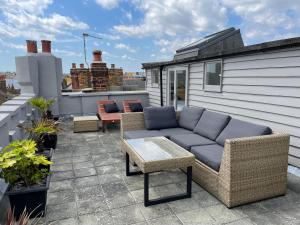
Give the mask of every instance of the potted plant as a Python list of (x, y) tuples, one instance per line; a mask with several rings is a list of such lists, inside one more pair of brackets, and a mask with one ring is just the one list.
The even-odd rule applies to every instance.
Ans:
[(40, 166), (48, 166), (53, 163), (44, 156), (35, 154), (37, 150), (36, 143), (32, 140), (18, 140), (11, 143), (6, 147), (3, 150), (0, 154), (0, 178), (3, 178), (9, 185), (6, 193), (9, 198), (11, 207), (15, 209), (15, 215), (17, 220), (22, 213), (25, 207), (32, 217), (43, 215), (45, 208), (47, 196), (47, 191), (49, 187), (49, 170), (45, 168), (41, 169)]
[(30, 138), (35, 140), (37, 144), (38, 150), (39, 152), (43, 152), (46, 150), (55, 149), (57, 144), (57, 134), (59, 130), (58, 124), (56, 121), (47, 119), (42, 119), (31, 127), (32, 128), (26, 128), (27, 132), (29, 132), (29, 134)]
[(50, 107), (55, 103), (55, 99), (48, 99), (48, 100), (42, 97), (37, 97), (39, 98), (32, 98), (29, 102), (33, 107), (37, 108), (40, 115), (42, 119), (53, 119), (52, 110), (51, 112)]

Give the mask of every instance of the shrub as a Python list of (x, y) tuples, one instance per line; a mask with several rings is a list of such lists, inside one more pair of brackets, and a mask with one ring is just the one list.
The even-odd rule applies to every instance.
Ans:
[(46, 118), (47, 116), (47, 112), (51, 106), (55, 103), (55, 99), (50, 99), (48, 100), (42, 97), (37, 97), (39, 98), (34, 98), (28, 101), (33, 107), (37, 108), (42, 118)]
[(32, 185), (37, 184), (49, 174), (49, 171), (46, 169), (40, 169), (39, 166), (43, 165), (45, 166), (53, 164), (51, 161), (47, 160), (45, 156), (35, 154), (37, 150), (36, 143), (32, 140), (18, 140), (13, 142), (6, 146), (0, 154), (0, 177), (5, 179), (4, 180), (8, 183), (13, 186), (17, 184), (20, 184), (27, 187)]

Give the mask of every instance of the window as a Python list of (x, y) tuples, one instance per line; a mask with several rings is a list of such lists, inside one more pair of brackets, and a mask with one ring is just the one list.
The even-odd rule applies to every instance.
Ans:
[(151, 72), (151, 85), (154, 86), (158, 86), (159, 82), (159, 69), (152, 69)]
[(204, 90), (209, 91), (221, 92), (222, 73), (222, 66), (221, 61), (214, 61), (212, 62), (206, 62), (205, 65), (205, 69), (204, 86)]

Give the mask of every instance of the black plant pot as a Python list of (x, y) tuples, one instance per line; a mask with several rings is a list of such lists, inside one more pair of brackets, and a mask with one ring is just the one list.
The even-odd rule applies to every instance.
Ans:
[(45, 134), (43, 135), (42, 136), (42, 140), (41, 149), (55, 149), (57, 145), (57, 134)]
[(50, 179), (50, 175), (46, 179), (46, 183), (43, 185), (29, 188), (20, 190), (8, 190), (6, 193), (9, 198), (11, 207), (14, 211), (16, 219), (19, 219), (20, 216), (24, 210), (25, 206), (28, 213), (31, 213), (30, 218), (39, 217), (44, 216), (45, 212), (46, 203), (47, 197), (47, 192), (49, 188)]

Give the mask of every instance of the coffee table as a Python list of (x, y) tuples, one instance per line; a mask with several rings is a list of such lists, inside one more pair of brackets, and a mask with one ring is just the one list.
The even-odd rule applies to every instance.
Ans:
[[(164, 137), (148, 137), (150, 138), (128, 139), (123, 139), (123, 149), (126, 153), (126, 176), (130, 176), (140, 174), (144, 174), (144, 205), (147, 206), (168, 202), (191, 197), (192, 185), (192, 167), (195, 161), (194, 155), (171, 141)], [(154, 199), (149, 199), (149, 173), (159, 172), (165, 170), (178, 169), (176, 168), (181, 168), (186, 169), (187, 181), (186, 189), (186, 193), (175, 195)], [(138, 167), (141, 171), (130, 171), (130, 166), (129, 157)]]

